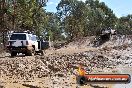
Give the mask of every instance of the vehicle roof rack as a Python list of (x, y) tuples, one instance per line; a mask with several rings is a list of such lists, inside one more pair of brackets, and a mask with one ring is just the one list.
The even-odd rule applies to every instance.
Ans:
[(19, 31), (15, 31), (12, 33), (24, 33), (33, 34), (33, 33), (29, 31), (25, 31), (21, 32)]

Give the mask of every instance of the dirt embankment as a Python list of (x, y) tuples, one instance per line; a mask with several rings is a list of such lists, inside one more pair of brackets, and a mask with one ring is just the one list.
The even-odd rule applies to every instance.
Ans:
[[(90, 42), (92, 41), (93, 37), (90, 38), (80, 39), (80, 40), (75, 42), (75, 41), (64, 47), (60, 49), (56, 50), (47, 50), (45, 56), (32, 56), (30, 57), (18, 56), (14, 58), (10, 58), (8, 54), (3, 53), (0, 57), (0, 88), (76, 88), (78, 85), (76, 83), (75, 75), (73, 74), (77, 73), (77, 71), (78, 65), (82, 64), (84, 67), (90, 69), (89, 73), (120, 73), (120, 72), (117, 67), (122, 66), (130, 67), (132, 64), (132, 60), (131, 62), (132, 56), (131, 41), (126, 38), (125, 42), (122, 42), (122, 44), (119, 44), (115, 45), (120, 41), (114, 38), (103, 45), (97, 48), (89, 46), (92, 44)], [(113, 85), (96, 85), (91, 84), (80, 88), (112, 88)], [(116, 44), (114, 45), (111, 43)], [(82, 42), (80, 41), (83, 40)]]
[[(110, 68), (112, 69), (111, 65), (113, 62), (110, 63), (108, 59), (108, 58), (90, 51), (86, 51), (88, 52), (77, 53), (70, 55), (55, 55), (57, 54), (50, 55), (47, 57), (42, 57), (38, 56), (34, 57), (24, 57), (8, 58), (10, 57), (5, 58), (1, 58), (0, 63), (0, 72), (1, 78), (0, 82), (1, 82), (3, 86), (7, 87), (8, 83), (8, 82), (14, 84), (14, 85), (18, 84), (22, 86), (29, 85), (30, 85), (43, 88), (43, 86), (53, 88), (52, 86), (54, 86), (56, 88), (61, 88), (62, 85), (65, 88), (70, 88), (74, 86), (76, 86), (75, 77), (73, 73), (76, 73), (76, 70), (79, 64), (83, 64), (84, 67), (88, 67), (92, 71), (89, 73), (93, 72), (94, 73), (98, 72), (102, 73), (106, 65)], [(46, 81), (43, 82), (41, 81), (44, 80), (48, 77), (49, 77), (48, 80), (49, 82), (50, 80), (51, 84), (46, 84)], [(39, 82), (36, 81), (36, 85), (33, 84), (38, 78)], [(65, 81), (60, 81), (60, 80), (64, 80)], [(73, 80), (75, 81), (70, 81)], [(42, 85), (41, 82), (43, 83)], [(40, 83), (41, 85), (40, 87)]]

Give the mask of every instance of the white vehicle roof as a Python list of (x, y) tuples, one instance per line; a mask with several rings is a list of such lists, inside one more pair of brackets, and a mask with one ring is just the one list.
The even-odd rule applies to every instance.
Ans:
[(32, 33), (20, 32), (15, 32), (13, 33), (11, 34), (30, 34)]
[[(9, 36), (9, 40), (13, 40), (11, 38), (12, 35), (18, 34), (19, 35), (20, 34), (24, 34), (25, 36), (26, 34), (25, 39), (29, 39), (31, 37), (36, 37), (37, 39), (37, 36), (33, 34), (25, 32), (16, 32), (9, 34), (8, 38)], [(29, 35), (29, 36), (28, 37), (28, 35)], [(20, 37), (20, 39), (21, 39), (21, 38)], [(15, 39), (14, 38), (14, 40), (15, 40)], [(23, 39), (22, 38), (22, 40), (23, 40)]]

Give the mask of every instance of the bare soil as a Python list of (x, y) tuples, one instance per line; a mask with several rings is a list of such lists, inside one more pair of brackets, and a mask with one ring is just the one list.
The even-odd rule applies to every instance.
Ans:
[(121, 43), (121, 38), (114, 40), (109, 41), (99, 47), (92, 47), (91, 40), (92, 42), (93, 37), (89, 38), (87, 38), (81, 39), (77, 41), (72, 42), (68, 45), (59, 49), (54, 49), (54, 48), (46, 50), (45, 52), (46, 52), (44, 56), (39, 56), (39, 55), (26, 57), (22, 55), (17, 56), (13, 58), (10, 57), (10, 54), (6, 53), (1, 53), (0, 56), (0, 88), (78, 88), (114, 88), (115, 84), (88, 84), (84, 86), (79, 86), (76, 82), (76, 78), (75, 74), (77, 74), (77, 70), (79, 65), (82, 64), (84, 68), (88, 68), (90, 69), (89, 74), (93, 73), (104, 74), (111, 74), (109, 73), (115, 74), (122, 73), (120, 69), (121, 68), (123, 67), (128, 69), (131, 67), (132, 63), (132, 56), (131, 41), (127, 38), (123, 41)]

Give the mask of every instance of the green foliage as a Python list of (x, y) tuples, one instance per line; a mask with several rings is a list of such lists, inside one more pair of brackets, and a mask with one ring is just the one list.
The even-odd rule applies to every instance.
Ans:
[(96, 35), (99, 30), (100, 32), (100, 29), (109, 28), (117, 29), (118, 33), (123, 34), (131, 34), (132, 32), (132, 15), (129, 15), (125, 17), (117, 18), (111, 9), (103, 2), (99, 2), (99, 0), (87, 0), (84, 2), (77, 0), (61, 0), (57, 7), (57, 13), (50, 12), (46, 12), (44, 8), (46, 6), (46, 2), (42, 2), (42, 0), (1, 0), (0, 3), (0, 27), (2, 31), (6, 29), (12, 30), (16, 30), (20, 31), (27, 30), (33, 31), (39, 36), (45, 37), (49, 38), (49, 35), (52, 41), (61, 40), (65, 40), (65, 39), (69, 40), (73, 40), (77, 38), (87, 36)]
[[(13, 29), (16, 30), (20, 31), (23, 30), (27, 30), (34, 31), (37, 35), (41, 35), (41, 32), (45, 29), (47, 22), (47, 18), (46, 13), (44, 9), (41, 7), (45, 6), (45, 2), (41, 3), (40, 0), (3, 0), (4, 6), (1, 2), (0, 4), (3, 5), (3, 8), (0, 9), (5, 11), (5, 12), (1, 13), (0, 14), (2, 18), (0, 19), (4, 19), (4, 22), (0, 22), (3, 23), (5, 25), (4, 29), (7, 28), (11, 30)], [(6, 11), (5, 10), (6, 7)]]
[(35, 1), (37, 0), (27, 0), (29, 1), (25, 0), (18, 0), (19, 5), (17, 6), (22, 8), (18, 8), (17, 11), (17, 19), (16, 19), (18, 24), (17, 24), (18, 26), (16, 27), (19, 27), (23, 29), (34, 31), (35, 31), (35, 33), (39, 36), (41, 35), (42, 31), (44, 31), (45, 28), (47, 23), (47, 18), (46, 13), (43, 8), (39, 6), (38, 2)]
[(86, 8), (85, 3), (81, 2), (83, 1), (71, 0), (60, 0), (62, 1), (58, 4), (57, 8), (58, 12), (58, 16), (60, 17), (64, 31), (68, 38), (69, 37), (70, 39), (74, 39), (80, 37), (84, 35), (85, 19), (87, 16), (86, 14), (87, 12)]
[(88, 14), (89, 18), (90, 24), (88, 24), (89, 28), (86, 29), (88, 29), (94, 32), (91, 33), (94, 35), (95, 35), (96, 31), (100, 29), (106, 28), (110, 28), (108, 27), (113, 28), (114, 28), (116, 20), (116, 17), (111, 9), (106, 6), (104, 2), (100, 2), (97, 0), (86, 0), (86, 2), (85, 2), (88, 8), (89, 7), (91, 10), (89, 16)]
[(132, 34), (132, 15), (127, 15), (126, 17), (122, 17), (118, 19), (116, 26), (116, 28), (118, 32), (118, 33), (123, 34)]
[[(44, 36), (50, 36), (51, 40), (55, 41), (56, 40), (60, 40), (62, 36), (62, 32), (60, 22), (59, 16), (58, 18), (57, 14), (49, 12), (47, 12), (48, 20), (48, 24), (46, 28), (45, 34), (47, 35)], [(47, 33), (48, 34), (46, 34), (46, 33)]]
[(91, 35), (95, 35), (98, 30), (104, 28), (114, 28), (116, 20), (117, 20), (115, 15), (114, 15), (112, 10), (105, 5), (105, 3), (101, 2), (100, 2), (97, 0), (86, 0), (86, 2), (85, 3), (81, 1), (73, 0), (61, 0), (57, 7), (57, 12), (59, 17), (60, 17), (62, 24), (64, 30), (66, 35), (71, 39), (74, 39), (80, 37)]

